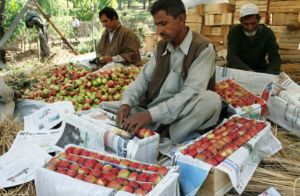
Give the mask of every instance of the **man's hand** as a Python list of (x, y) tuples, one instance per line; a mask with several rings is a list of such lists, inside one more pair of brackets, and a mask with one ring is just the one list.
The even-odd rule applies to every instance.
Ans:
[(112, 56), (102, 56), (100, 59), (100, 63), (106, 64), (113, 61)]
[(122, 127), (123, 124), (125, 120), (126, 120), (130, 113), (130, 106), (126, 104), (122, 105), (121, 105), (118, 111), (117, 116), (116, 122), (119, 127)]
[(139, 129), (144, 127), (152, 123), (152, 119), (151, 115), (149, 111), (145, 111), (147, 112), (140, 112), (133, 115), (127, 118), (123, 124), (123, 129), (126, 130), (127, 130), (133, 133), (137, 133)]

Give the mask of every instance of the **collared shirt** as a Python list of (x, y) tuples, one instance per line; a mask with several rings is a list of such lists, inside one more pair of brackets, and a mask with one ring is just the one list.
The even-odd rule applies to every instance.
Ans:
[[(179, 116), (183, 109), (191, 99), (207, 89), (208, 82), (214, 72), (215, 66), (215, 52), (212, 44), (202, 51), (198, 58), (191, 65), (185, 82), (182, 77), (182, 67), (184, 58), (188, 53), (192, 38), (192, 31), (189, 30), (183, 42), (176, 48), (169, 42), (166, 49), (170, 52), (170, 72), (163, 84), (158, 95), (148, 106), (153, 122), (164, 124), (170, 124), (179, 118)], [(131, 83), (123, 94), (123, 98), (120, 104), (127, 104), (133, 107), (139, 105), (139, 98), (146, 92), (153, 73), (156, 66), (156, 50), (154, 54), (147, 65), (145, 65), (135, 81)], [(167, 52), (166, 50), (163, 54), (164, 56)]]

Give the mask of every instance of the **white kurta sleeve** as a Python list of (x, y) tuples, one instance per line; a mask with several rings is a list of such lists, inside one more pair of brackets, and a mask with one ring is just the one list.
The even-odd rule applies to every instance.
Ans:
[(202, 51), (198, 58), (193, 62), (189, 70), (188, 76), (184, 82), (183, 87), (177, 87), (182, 89), (171, 98), (165, 101), (160, 103), (153, 107), (149, 109), (153, 122), (158, 122), (164, 124), (169, 124), (178, 119), (182, 110), (188, 103), (193, 97), (198, 95), (202, 92), (206, 91), (209, 80), (213, 74), (215, 69), (215, 52), (211, 43), (206, 49)]

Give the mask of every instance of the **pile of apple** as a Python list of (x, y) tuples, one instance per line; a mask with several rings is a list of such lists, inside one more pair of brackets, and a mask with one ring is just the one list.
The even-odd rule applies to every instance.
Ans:
[(233, 117), (226, 122), (203, 137), (182, 149), (181, 153), (185, 155), (189, 155), (195, 158), (206, 162), (214, 166), (218, 165), (221, 162), (230, 155), (241, 146), (266, 127), (266, 124), (263, 122), (245, 118), (241, 117)]
[(115, 101), (121, 99), (121, 94), (128, 84), (135, 80), (136, 77), (140, 71), (140, 68), (134, 66), (124, 67), (116, 67), (109, 70), (100, 70), (93, 72), (88, 71), (80, 67), (69, 65), (66, 65), (57, 67), (38, 80), (38, 82), (30, 89), (24, 91), (24, 98), (40, 100), (51, 103), (58, 101), (71, 101), (75, 107), (76, 111), (82, 110), (86, 110), (98, 105), (102, 101)]
[(117, 158), (86, 150), (79, 147), (70, 146), (66, 150), (66, 151), (53, 158), (47, 163), (46, 168), (69, 176), (81, 180), (91, 183), (111, 188), (116, 190), (120, 190), (138, 194), (144, 195), (151, 191), (155, 185), (157, 185), (160, 181), (168, 172), (168, 168), (164, 167), (165, 166), (151, 165), (132, 161), (125, 159), (117, 159)]
[(255, 104), (259, 104), (262, 106), (266, 105), (265, 100), (251, 93), (242, 87), (237, 83), (230, 79), (229, 79), (216, 83), (216, 91), (227, 103), (231, 104), (234, 108), (248, 106)]

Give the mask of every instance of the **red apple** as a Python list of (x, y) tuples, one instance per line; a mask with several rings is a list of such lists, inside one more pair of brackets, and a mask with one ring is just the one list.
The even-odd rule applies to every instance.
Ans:
[(100, 169), (94, 169), (88, 174), (95, 176), (97, 178), (99, 178), (100, 177), (102, 173)]
[(131, 172), (128, 177), (128, 178), (133, 179), (135, 180), (138, 176), (138, 173), (136, 172)]
[(152, 175), (151, 173), (148, 179), (148, 182), (151, 182), (155, 184), (155, 185), (159, 183), (161, 179), (162, 179), (160, 175), (156, 173), (153, 173)]
[(152, 186), (151, 183), (142, 183), (140, 186), (140, 188), (146, 191), (147, 193), (151, 191), (152, 190)]
[(115, 181), (110, 181), (107, 185), (107, 187), (117, 190), (118, 190), (122, 187), (121, 186), (118, 182), (114, 180)]
[(162, 166), (158, 168), (157, 172), (163, 176), (164, 176), (168, 173), (168, 169), (166, 167)]
[(126, 185), (122, 187), (121, 188), (120, 190), (132, 193), (134, 192), (134, 190), (131, 186), (127, 185)]
[(95, 176), (91, 175), (87, 175), (85, 176), (84, 176), (83, 180), (90, 183), (95, 183), (97, 179), (96, 178)]

